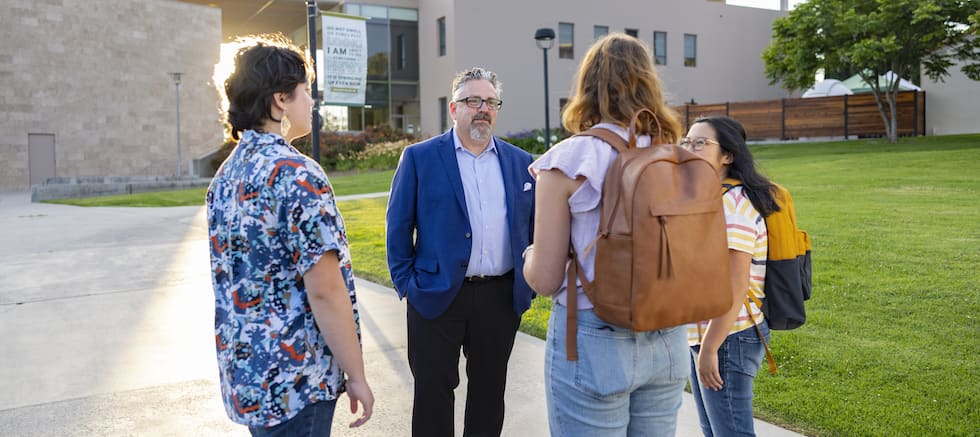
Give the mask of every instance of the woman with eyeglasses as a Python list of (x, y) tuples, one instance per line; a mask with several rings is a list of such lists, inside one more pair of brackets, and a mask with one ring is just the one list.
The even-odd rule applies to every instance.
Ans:
[(763, 292), (768, 245), (765, 217), (778, 210), (773, 194), (774, 184), (756, 170), (753, 158), (746, 144), (746, 133), (741, 124), (732, 118), (719, 116), (697, 119), (679, 145), (705, 159), (718, 171), (725, 189), (723, 197), (727, 228), (730, 272), (733, 294), (733, 305), (727, 313), (710, 320), (691, 325), (688, 329), (688, 341), (691, 348), (691, 385), (699, 415), (700, 425), (705, 436), (735, 436), (754, 435), (752, 408), (754, 378), (761, 364), (764, 353), (763, 335), (768, 343), (769, 330), (759, 304), (765, 296)]
[[(529, 167), (537, 179), (534, 243), (525, 253), (524, 273), (529, 284), (539, 294), (552, 297), (553, 302), (547, 335), (545, 365), (546, 393), (551, 434), (555, 436), (674, 436), (681, 395), (690, 371), (685, 326), (642, 332), (610, 324), (598, 318), (580, 283), (565, 284), (570, 241), (580, 260), (586, 280), (595, 280), (595, 251), (588, 248), (598, 233), (604, 178), (617, 153), (610, 145), (595, 137), (574, 136), (556, 145)], [(595, 127), (608, 128), (626, 140), (631, 117), (641, 109), (650, 109), (656, 118), (643, 114), (636, 129), (638, 147), (649, 147), (654, 137), (669, 142), (677, 141), (682, 131), (675, 112), (666, 105), (662, 86), (652, 61), (649, 48), (635, 38), (622, 34), (612, 34), (597, 41), (583, 58), (570, 101), (563, 112), (563, 125), (574, 134)], [(566, 349), (566, 320), (568, 299), (577, 299), (577, 361), (569, 361)]]

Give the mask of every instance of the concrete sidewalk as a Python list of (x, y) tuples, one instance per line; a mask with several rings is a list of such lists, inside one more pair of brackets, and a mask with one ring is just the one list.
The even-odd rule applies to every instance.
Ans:
[[(210, 284), (206, 225), (203, 207), (151, 208), (91, 208), (29, 203), (29, 193), (0, 193), (0, 350), (0, 436), (248, 435), (246, 429), (227, 420), (220, 398), (213, 344), (213, 297)], [(412, 378), (406, 361), (405, 306), (390, 289), (358, 280), (365, 359), (370, 382), (377, 398), (373, 420), (363, 427), (352, 431), (345, 425), (354, 419), (345, 397), (338, 405), (334, 436), (400, 436), (409, 434)], [(510, 367), (504, 436), (548, 436), (543, 383), (543, 341), (519, 333)], [(691, 396), (685, 395), (678, 428), (678, 436), (700, 436)], [(757, 432), (762, 436), (797, 435), (757, 420)], [(465, 376), (457, 393), (457, 427), (461, 431)]]

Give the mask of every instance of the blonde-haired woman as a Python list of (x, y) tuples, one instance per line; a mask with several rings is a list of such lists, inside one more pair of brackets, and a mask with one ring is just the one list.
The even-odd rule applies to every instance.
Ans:
[[(580, 283), (570, 285), (565, 282), (570, 240), (588, 280), (594, 280), (594, 251), (585, 250), (598, 232), (603, 179), (617, 153), (610, 145), (595, 137), (577, 136), (564, 140), (531, 164), (530, 170), (537, 178), (536, 210), (533, 246), (527, 250), (524, 271), (527, 281), (537, 293), (552, 297), (553, 304), (547, 337), (545, 372), (549, 419), (552, 435), (569, 436), (586, 435), (673, 436), (683, 387), (689, 374), (688, 351), (684, 326), (641, 333), (605, 322), (597, 317)], [(654, 68), (649, 48), (635, 38), (621, 34), (611, 34), (597, 41), (586, 54), (579, 69), (572, 97), (563, 114), (564, 127), (575, 134), (596, 126), (608, 129), (627, 139), (627, 127), (634, 113), (642, 109), (650, 109), (656, 118), (644, 113), (635, 129), (638, 147), (648, 147), (652, 142), (675, 143), (683, 130), (673, 110), (666, 106), (661, 83)], [(568, 361), (565, 333), (567, 299), (577, 299), (577, 361)]]

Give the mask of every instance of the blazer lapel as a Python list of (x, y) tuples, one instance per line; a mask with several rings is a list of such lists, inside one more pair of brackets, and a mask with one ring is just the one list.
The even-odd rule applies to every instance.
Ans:
[(454, 135), (454, 129), (452, 129), (444, 135), (442, 141), (438, 148), (439, 154), (443, 162), (443, 168), (446, 170), (449, 181), (459, 205), (465, 216), (469, 220), (467, 207), (466, 206), (465, 197), (456, 154), (454, 141), (452, 135)]

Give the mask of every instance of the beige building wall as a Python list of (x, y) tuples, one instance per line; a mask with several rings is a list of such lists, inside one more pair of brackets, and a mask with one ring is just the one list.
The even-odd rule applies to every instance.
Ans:
[[(625, 28), (638, 29), (640, 39), (652, 48), (654, 31), (667, 31), (667, 65), (659, 68), (671, 104), (681, 104), (692, 99), (699, 103), (772, 99), (786, 96), (785, 91), (770, 85), (765, 77), (761, 51), (769, 44), (772, 21), (786, 12), (726, 5), (721, 2), (682, 0), (621, 0), (607, 5), (590, 2), (571, 2), (563, 0), (505, 1), (477, 5), (465, 0), (425, 0), (419, 5), (420, 19), (422, 132), (430, 134), (439, 133), (437, 98), (447, 94), (453, 72), (473, 66), (484, 66), (497, 72), (503, 84), (504, 107), (499, 118), (497, 133), (503, 135), (544, 126), (543, 60), (533, 38), (536, 28), (549, 27), (558, 32), (558, 22), (574, 23), (574, 59), (559, 59), (557, 41), (549, 52), (549, 105), (552, 128), (560, 126), (559, 100), (569, 97), (572, 82), (579, 63), (593, 41), (593, 25), (605, 25), (612, 32), (623, 32)], [(447, 16), (448, 52), (445, 57), (436, 57), (436, 18)], [(684, 33), (697, 34), (697, 67), (684, 67)]]
[[(456, 72), (462, 69), (456, 60), (460, 47), (457, 34), (468, 26), (459, 24), (465, 22), (458, 20), (454, 15), (459, 9), (455, 0), (422, 0), (419, 9), (419, 58), (420, 115), (421, 131), (423, 135), (435, 135), (441, 133), (440, 124), (440, 112), (445, 111), (447, 126), (452, 127), (452, 120), (448, 112), (448, 107), (441, 107), (439, 98), (443, 97), (447, 98), (447, 102), (452, 99), (451, 90), (451, 82)], [(446, 20), (446, 55), (439, 56), (437, 20), (443, 16)]]
[(3, 0), (0, 4), (0, 27), (5, 31), (0, 47), (0, 176), (0, 189), (19, 189), (29, 186), (28, 134), (53, 134), (55, 138), (55, 169), (58, 177), (97, 176), (169, 176), (177, 174), (175, 84), (167, 72), (184, 72), (180, 93), (181, 146), (184, 175), (190, 172), (192, 160), (218, 148), (224, 137), (218, 116), (217, 97), (210, 78), (219, 53), (221, 28), (220, 9), (168, 0), (61, 0), (57, 1)]
[(969, 133), (980, 133), (980, 118), (977, 114), (977, 109), (980, 105), (980, 82), (969, 79), (961, 70), (961, 64), (954, 64), (949, 70), (950, 76), (946, 77), (943, 82), (935, 82), (924, 75), (922, 86), (926, 95), (926, 135), (939, 135)]

